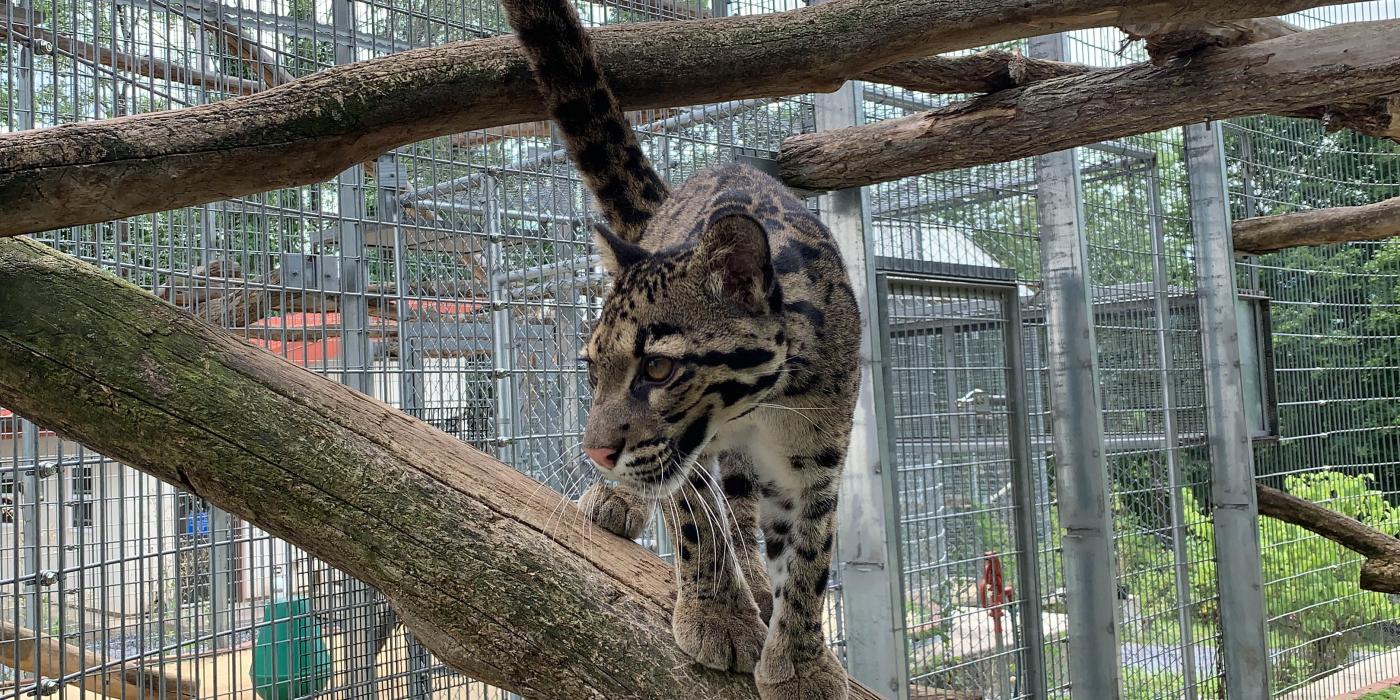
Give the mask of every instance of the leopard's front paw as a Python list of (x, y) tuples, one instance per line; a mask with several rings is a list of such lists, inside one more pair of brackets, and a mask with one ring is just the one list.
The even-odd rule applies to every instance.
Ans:
[(751, 601), (743, 600), (731, 602), (683, 597), (677, 603), (673, 616), (673, 632), (678, 646), (699, 663), (710, 668), (748, 673), (753, 671), (760, 657), (767, 632), (766, 626), (760, 621), (757, 608)]
[(599, 482), (588, 488), (581, 496), (579, 507), (594, 524), (617, 535), (634, 540), (638, 538), (647, 525), (652, 511), (652, 505), (649, 501), (626, 489)]
[(848, 696), (848, 677), (843, 667), (829, 650), (824, 650), (820, 655), (808, 661), (794, 662), (775, 653), (774, 658), (764, 655), (755, 670), (755, 679), (761, 700), (845, 700)]

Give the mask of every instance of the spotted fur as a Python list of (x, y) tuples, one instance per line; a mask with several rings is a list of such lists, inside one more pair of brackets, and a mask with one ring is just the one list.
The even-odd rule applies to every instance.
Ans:
[[(830, 231), (780, 183), (744, 165), (728, 165), (701, 172), (670, 193), (643, 155), (609, 88), (573, 9), (565, 0), (506, 0), (505, 5), (571, 153), (610, 225), (595, 228), (599, 252), (614, 281), (584, 352), (594, 395), (584, 439), (585, 448), (617, 453), (615, 464), (598, 466), (616, 485), (600, 485), (587, 492), (582, 505), (603, 527), (628, 536), (638, 535), (653, 504), (658, 502), (675, 546), (680, 582), (673, 626), (678, 644), (705, 666), (754, 672), (763, 700), (838, 700), (847, 696), (845, 674), (825, 644), (821, 621), (834, 540), (838, 485), (849, 439), (858, 380), (859, 315), (843, 262)], [(648, 377), (654, 360), (670, 371)], [(762, 527), (763, 553), (756, 533)]]

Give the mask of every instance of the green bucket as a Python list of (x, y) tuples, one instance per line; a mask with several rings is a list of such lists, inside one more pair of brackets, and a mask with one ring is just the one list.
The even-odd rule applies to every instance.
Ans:
[(305, 697), (324, 690), (329, 683), (332, 670), (331, 658), (311, 610), (310, 601), (302, 596), (272, 601), (264, 607), (264, 622), (257, 627), (250, 673), (257, 696), (263, 700), (292, 700)]

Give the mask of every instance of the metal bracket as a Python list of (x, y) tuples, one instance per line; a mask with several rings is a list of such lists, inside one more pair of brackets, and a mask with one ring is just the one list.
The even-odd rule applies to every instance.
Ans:
[(323, 256), (319, 254), (304, 255), (291, 253), (281, 253), (280, 258), (280, 268), (283, 280), (283, 286), (291, 290), (300, 290), (330, 292), (341, 292), (340, 278), (341, 274), (340, 265), (333, 264), (329, 265), (322, 263)]

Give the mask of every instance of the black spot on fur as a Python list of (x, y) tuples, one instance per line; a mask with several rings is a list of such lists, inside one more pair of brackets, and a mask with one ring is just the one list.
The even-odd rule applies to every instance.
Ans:
[(693, 544), (698, 544), (698, 528), (692, 523), (686, 523), (681, 526), (681, 533), (686, 542)]
[(686, 360), (696, 364), (707, 366), (724, 366), (733, 369), (752, 369), (773, 360), (775, 355), (772, 350), (764, 348), (741, 348), (731, 351), (710, 351), (702, 354), (686, 356)]
[(832, 550), (834, 543), (834, 538), (833, 534), (829, 533), (828, 534), (823, 542), (822, 549), (825, 552), (829, 552)]
[(731, 406), (754, 392), (754, 386), (749, 384), (733, 380), (728, 380), (708, 386), (705, 390), (705, 394), (718, 394), (725, 407)]
[(837, 504), (837, 498), (834, 494), (811, 501), (806, 507), (804, 514), (805, 517), (812, 520), (816, 520), (824, 517), (835, 511)]
[(750, 497), (753, 491), (753, 482), (747, 476), (737, 474), (723, 477), (722, 486), (724, 492), (727, 497), (735, 499), (742, 499)]
[(791, 525), (786, 521), (776, 521), (771, 524), (770, 529), (777, 535), (787, 535), (791, 530)]
[(680, 555), (683, 561), (691, 561), (692, 555), (690, 548), (682, 544), (680, 548)]
[(765, 548), (767, 559), (774, 560), (781, 556), (786, 546), (784, 540), (780, 538), (772, 538), (765, 543)]
[(813, 586), (812, 591), (814, 595), (819, 596), (823, 595), (827, 587), (828, 583), (827, 577), (823, 575), (815, 578), (813, 582)]
[(814, 461), (817, 466), (827, 468), (832, 468), (840, 465), (843, 456), (839, 450), (832, 448), (826, 448), (821, 451), (815, 456)]
[(810, 302), (802, 300), (787, 303), (783, 307), (785, 311), (802, 315), (812, 324), (813, 328), (819, 330), (825, 327), (825, 312)]
[(685, 430), (677, 441), (677, 451), (684, 457), (689, 457), (699, 448), (704, 440), (709, 421), (708, 413), (701, 415), (692, 422)]

